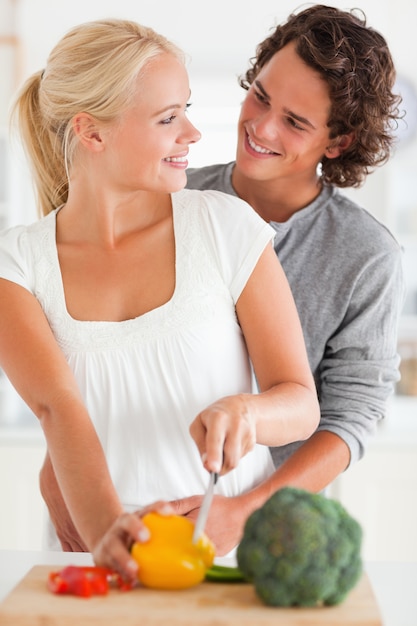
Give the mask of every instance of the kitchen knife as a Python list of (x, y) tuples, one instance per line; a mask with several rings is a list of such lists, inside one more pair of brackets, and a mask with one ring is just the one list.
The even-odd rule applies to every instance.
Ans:
[(213, 498), (214, 486), (218, 479), (218, 473), (210, 472), (210, 475), (208, 487), (203, 499), (201, 507), (196, 521), (192, 539), (192, 543), (195, 544), (204, 530), (207, 520), (211, 504)]

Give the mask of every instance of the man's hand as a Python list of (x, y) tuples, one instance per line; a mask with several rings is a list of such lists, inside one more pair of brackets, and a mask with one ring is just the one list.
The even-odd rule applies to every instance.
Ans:
[[(226, 554), (232, 550), (240, 541), (243, 534), (243, 528), (247, 517), (244, 513), (242, 497), (227, 497), (219, 495), (214, 495), (206, 527), (205, 532), (215, 544), (217, 556), (221, 556)], [(170, 502), (175, 514), (187, 517), (195, 521), (196, 520), (203, 500), (203, 496), (193, 496)]]
[(69, 552), (88, 552), (87, 548), (80, 537), (72, 521), (56, 479), (50, 458), (48, 452), (40, 472), (40, 490), (43, 498), (47, 506), (50, 516), (63, 550)]
[[(347, 445), (339, 436), (327, 431), (318, 431), (298, 448), (272, 475), (257, 487), (246, 493), (235, 497), (214, 496), (205, 531), (216, 546), (216, 552), (218, 556), (225, 555), (239, 543), (242, 537), (246, 520), (253, 512), (264, 504), (274, 492), (286, 486), (293, 486), (319, 493), (339, 475), (349, 464), (349, 449)], [(175, 513), (196, 520), (201, 506), (203, 496), (199, 495), (181, 499), (171, 502)]]

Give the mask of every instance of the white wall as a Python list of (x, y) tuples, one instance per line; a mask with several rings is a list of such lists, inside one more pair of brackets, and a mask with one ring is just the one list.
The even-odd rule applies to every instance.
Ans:
[[(299, 3), (288, 0), (260, 0), (244, 3), (240, 0), (210, 0), (204, 3), (193, 0), (178, 0), (174, 2), (166, 0), (73, 0), (66, 2), (59, 0), (15, 0), (19, 14), (19, 30), (25, 42), (27, 55), (26, 62), (28, 71), (35, 70), (44, 63), (47, 53), (64, 32), (77, 23), (101, 17), (122, 17), (136, 20), (155, 28), (171, 38), (192, 55), (195, 68), (217, 74), (242, 71), (257, 42), (263, 38), (274, 24), (283, 20)], [(415, 36), (415, 26), (417, 18), (417, 4), (412, 0), (362, 0), (358, 2), (328, 2), (343, 9), (349, 6), (359, 6), (366, 12), (370, 24), (384, 33), (399, 64), (399, 69), (411, 77), (416, 75), (415, 63), (409, 47)]]

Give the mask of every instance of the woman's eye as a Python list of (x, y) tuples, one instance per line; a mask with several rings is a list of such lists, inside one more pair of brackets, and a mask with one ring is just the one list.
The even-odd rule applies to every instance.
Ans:
[(169, 124), (173, 122), (175, 120), (176, 116), (174, 114), (169, 117), (161, 121), (161, 124)]
[[(161, 121), (161, 124), (166, 125), (171, 124), (177, 117), (177, 115), (176, 114), (172, 114), (172, 115), (165, 119)], [(191, 105), (191, 103), (187, 103), (185, 107), (184, 111), (186, 114), (188, 110)]]

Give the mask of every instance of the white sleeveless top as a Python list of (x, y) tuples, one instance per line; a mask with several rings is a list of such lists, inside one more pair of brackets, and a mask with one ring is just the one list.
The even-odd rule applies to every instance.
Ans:
[[(202, 464), (197, 448), (189, 433), (190, 423), (203, 408), (223, 396), (252, 390), (252, 373), (245, 343), (235, 312), (235, 304), (266, 245), (270, 245), (274, 232), (244, 201), (216, 191), (183, 190), (172, 195), (176, 254), (176, 284), (174, 294), (169, 302), (135, 319), (119, 322), (77, 321), (67, 313), (55, 239), (57, 210), (30, 226), (16, 226), (0, 233), (0, 276), (18, 283), (33, 293), (40, 302), (60, 346), (75, 376), (104, 450), (112, 478), (122, 502), (128, 511), (136, 509), (160, 499), (169, 500), (204, 493), (209, 477)], [(274, 470), (268, 446), (257, 445), (254, 450), (244, 457), (237, 468), (217, 481), (216, 492), (229, 497), (250, 489), (271, 474)], [(134, 266), (125, 270), (135, 272)]]

